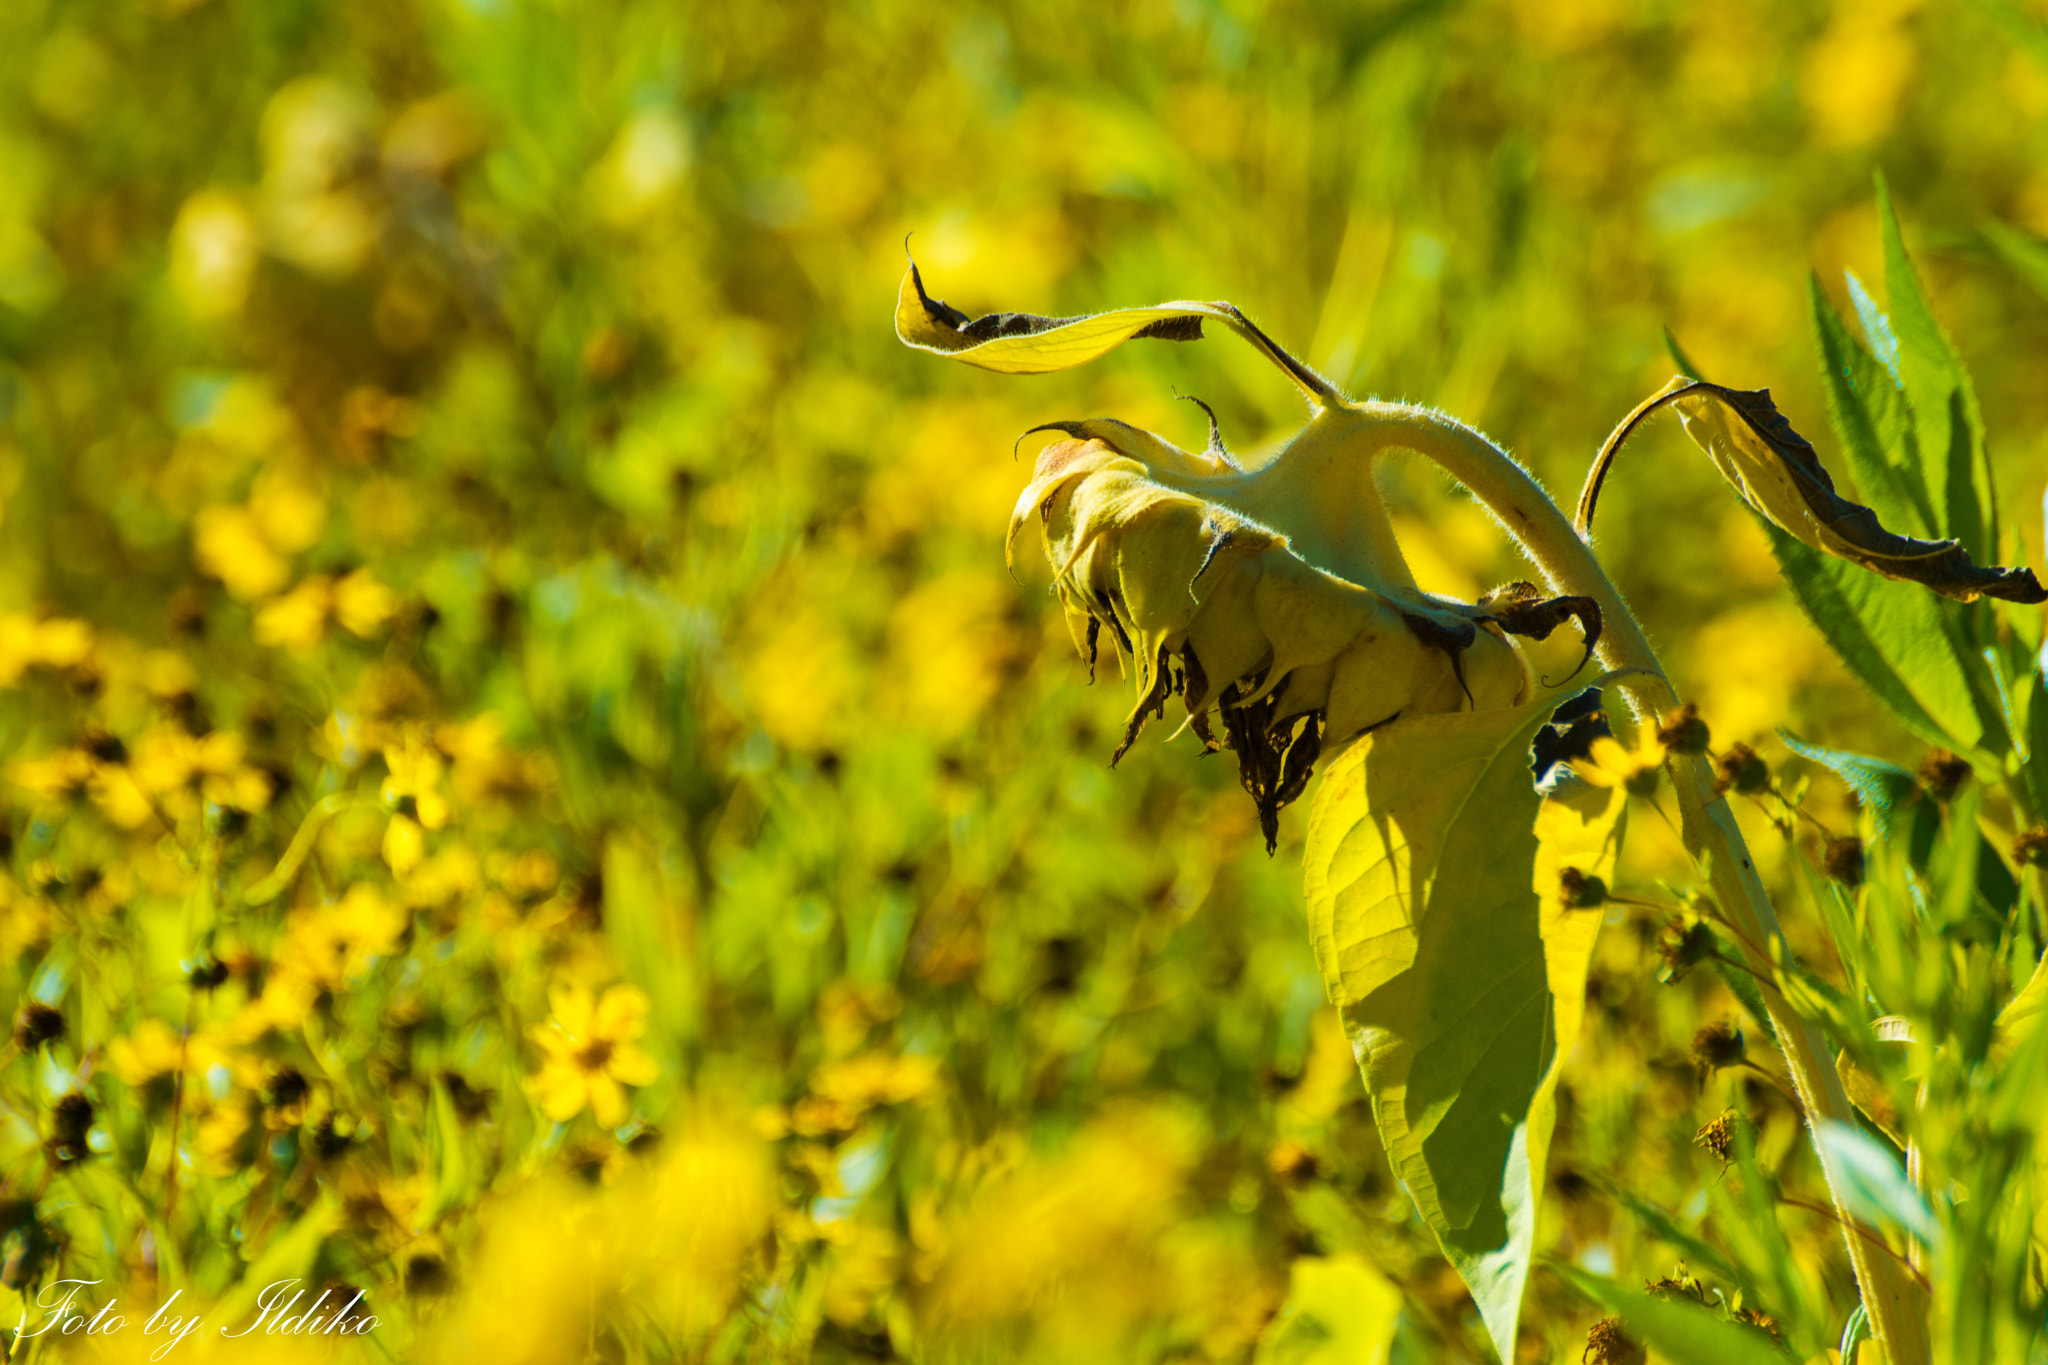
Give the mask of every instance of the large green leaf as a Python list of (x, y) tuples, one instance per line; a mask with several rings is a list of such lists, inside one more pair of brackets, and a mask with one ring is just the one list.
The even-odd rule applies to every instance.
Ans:
[(1917, 458), (1909, 416), (1902, 394), (1879, 362), (1853, 339), (1835, 314), (1816, 277), (1809, 277), (1810, 308), (1822, 362), (1830, 423), (1839, 439), (1851, 473), (1869, 506), (1892, 528), (1921, 538), (1933, 534), (1937, 525), (1918, 466), (1904, 461)]
[[(1468, 1285), (1499, 1351), (1511, 1359), (1520, 1302), (1528, 1275), (1559, 1070), (1578, 1034), (1587, 964), (1601, 911), (1568, 905), (1554, 893), (1561, 865), (1602, 876), (1611, 870), (1619, 794), (1584, 790), (1545, 809), (1532, 785), (1525, 755), (1554, 699), (1514, 709), (1402, 719), (1367, 734), (1333, 761), (1313, 804), (1305, 860), (1312, 937), (1326, 984), (1358, 1056), (1388, 1156), (1425, 1220)], [(1538, 816), (1554, 845), (1539, 859)]]
[(1985, 743), (1987, 726), (1939, 601), (1915, 584), (1886, 579), (1815, 550), (1765, 521), (1779, 564), (1802, 607), (1858, 679), (1924, 741), (1966, 752)]
[(1912, 408), (1927, 488), (1944, 521), (1933, 530), (1960, 541), (1966, 553), (1978, 561), (1997, 558), (1995, 512), (1976, 397), (1961, 357), (1933, 314), (1908, 253), (1882, 175), (1876, 185), (1885, 264), (1885, 287), (1899, 349), (1901, 381)]

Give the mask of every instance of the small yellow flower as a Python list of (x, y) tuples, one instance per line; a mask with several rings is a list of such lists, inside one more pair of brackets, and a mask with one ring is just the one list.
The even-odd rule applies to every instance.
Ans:
[(398, 611), (399, 599), (396, 593), (377, 579), (366, 569), (359, 569), (340, 578), (333, 586), (333, 608), (335, 616), (342, 626), (358, 637), (367, 639)]
[(1610, 736), (1593, 740), (1588, 757), (1571, 760), (1571, 766), (1578, 775), (1593, 786), (1604, 788), (1623, 786), (1632, 796), (1647, 797), (1654, 792), (1668, 751), (1654, 730), (1646, 726), (1640, 732), (1636, 748), (1628, 749)]
[(325, 574), (307, 577), (288, 592), (265, 604), (255, 615), (254, 635), (258, 643), (267, 646), (281, 646), (301, 655), (311, 654), (324, 635), (333, 596), (331, 580)]
[(533, 1028), (528, 1034), (547, 1054), (542, 1069), (527, 1081), (529, 1092), (552, 1121), (564, 1123), (589, 1106), (601, 1127), (611, 1128), (623, 1123), (630, 1110), (623, 1087), (653, 1084), (660, 1073), (655, 1061), (633, 1041), (644, 1034), (650, 1003), (645, 993), (633, 985), (622, 984), (612, 986), (594, 1000), (590, 991), (579, 985), (559, 987), (549, 993), (552, 1017), (547, 1025)]
[(386, 806), (414, 819), (426, 830), (442, 829), (450, 816), (449, 804), (441, 786), (446, 760), (428, 743), (418, 727), (408, 727), (402, 741), (385, 747), (384, 755), (389, 773), (381, 788), (381, 797)]

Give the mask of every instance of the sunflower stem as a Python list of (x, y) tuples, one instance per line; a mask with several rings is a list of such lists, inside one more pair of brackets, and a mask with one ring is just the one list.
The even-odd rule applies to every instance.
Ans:
[[(1429, 458), (1461, 482), (1493, 512), (1558, 594), (1590, 597), (1601, 607), (1603, 631), (1596, 653), (1605, 668), (1643, 670), (1620, 683), (1640, 724), (1654, 724), (1659, 711), (1676, 706), (1679, 700), (1633, 614), (1589, 545), (1532, 475), (1481, 433), (1441, 413), (1406, 405), (1370, 402), (1350, 405), (1374, 430), (1371, 448), (1403, 447)], [(1681, 807), (1681, 834), (1691, 856), (1704, 865), (1716, 899), (1738, 931), (1750, 971), (1761, 981), (1776, 982), (1775, 956), (1790, 960), (1789, 949), (1739, 828), (1703, 759), (1673, 754), (1669, 762)], [(1897, 1260), (1871, 1253), (1868, 1230), (1850, 1213), (1839, 1194), (1844, 1176), (1826, 1147), (1815, 1144), (1871, 1326), (1891, 1365), (1928, 1365), (1927, 1292)], [(1812, 1124), (1827, 1118), (1854, 1126), (1856, 1118), (1819, 1028), (1792, 1008), (1782, 990), (1761, 993), (1801, 1106)]]

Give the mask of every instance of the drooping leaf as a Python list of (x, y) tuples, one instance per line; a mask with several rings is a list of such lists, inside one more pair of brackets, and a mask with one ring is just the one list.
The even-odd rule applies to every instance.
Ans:
[(1841, 497), (1812, 447), (1782, 416), (1765, 390), (1744, 391), (1680, 377), (1639, 406), (1615, 429), (1597, 456), (1580, 499), (1577, 520), (1581, 530), (1590, 529), (1601, 486), (1621, 445), (1641, 422), (1666, 405), (1675, 407), (1687, 432), (1752, 507), (1807, 546), (1894, 579), (1908, 580), (1964, 602), (1987, 595), (2030, 604), (2048, 601), (2048, 595), (2029, 568), (1979, 567), (1958, 540), (1931, 541), (1898, 535), (1883, 526), (1872, 509)]
[(1898, 338), (1901, 380), (1913, 412), (1926, 483), (1934, 505), (1943, 512), (1939, 529), (1957, 540), (1969, 557), (1985, 559), (1998, 550), (1994, 498), (1985, 457), (1982, 422), (1974, 392), (1961, 357), (1933, 314), (1904, 243), (1884, 178), (1879, 174), (1876, 187), (1890, 316)]
[(1068, 369), (1094, 360), (1128, 340), (1148, 338), (1184, 341), (1201, 340), (1204, 319), (1219, 321), (1254, 345), (1284, 372), (1318, 407), (1342, 401), (1337, 388), (1283, 350), (1230, 303), (1184, 301), (1063, 318), (1017, 313), (992, 313), (975, 319), (928, 294), (913, 262), (901, 283), (895, 318), (897, 336), (905, 344), (1001, 373), (1036, 374)]
[[(1554, 697), (1508, 710), (1405, 718), (1370, 732), (1335, 759), (1314, 802), (1305, 860), (1312, 938), (1326, 983), (1359, 1059), (1386, 1149), (1414, 1202), (1470, 1289), (1496, 1345), (1509, 1358), (1532, 1253), (1557, 1074), (1576, 1037), (1597, 908), (1566, 904), (1559, 873), (1567, 865), (1594, 876), (1610, 870), (1619, 802), (1612, 792), (1581, 787), (1546, 809), (1527, 776), (1529, 742), (1554, 707)], [(1552, 848), (1539, 845), (1539, 817)]]

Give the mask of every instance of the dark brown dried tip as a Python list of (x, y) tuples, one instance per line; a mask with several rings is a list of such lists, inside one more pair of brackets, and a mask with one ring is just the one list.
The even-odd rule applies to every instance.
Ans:
[(1864, 879), (1864, 851), (1862, 841), (1855, 835), (1827, 839), (1824, 849), (1823, 866), (1828, 877), (1852, 889), (1861, 885)]
[(1973, 775), (1969, 763), (1943, 747), (1929, 750), (1916, 771), (1921, 785), (1936, 801), (1946, 802)]
[(1710, 731), (1694, 703), (1686, 703), (1664, 716), (1657, 732), (1658, 741), (1670, 752), (1696, 756), (1706, 753), (1710, 743)]
[(1596, 1321), (1588, 1332), (1581, 1365), (1644, 1365), (1647, 1360), (1647, 1347), (1625, 1334), (1618, 1316), (1607, 1316)]
[[(1570, 676), (1575, 676), (1592, 657), (1602, 630), (1602, 620), (1598, 604), (1591, 597), (1565, 596), (1545, 599), (1534, 585), (1525, 581), (1514, 581), (1495, 589), (1481, 598), (1477, 604), (1488, 612), (1484, 619), (1493, 621), (1510, 634), (1542, 640), (1566, 620), (1576, 621), (1583, 636), (1584, 654)], [(1564, 685), (1544, 680), (1547, 687)]]
[(1728, 1109), (1697, 1131), (1693, 1144), (1710, 1152), (1721, 1161), (1724, 1169), (1733, 1158), (1733, 1145), (1737, 1115), (1735, 1110)]
[(1730, 746), (1717, 762), (1718, 780), (1717, 787), (1722, 793), (1731, 790), (1744, 794), (1756, 794), (1766, 789), (1770, 781), (1769, 770), (1765, 763), (1748, 745), (1738, 742)]
[(1276, 721), (1277, 696), (1272, 695), (1250, 704), (1239, 703), (1240, 684), (1231, 684), (1218, 699), (1226, 730), (1226, 744), (1238, 755), (1240, 782), (1256, 804), (1269, 855), (1277, 850), (1278, 811), (1304, 793), (1322, 744), (1321, 711)]
[(1746, 1050), (1744, 1035), (1732, 1021), (1725, 1019), (1696, 1030), (1691, 1042), (1690, 1057), (1701, 1085), (1717, 1070), (1743, 1062)]

